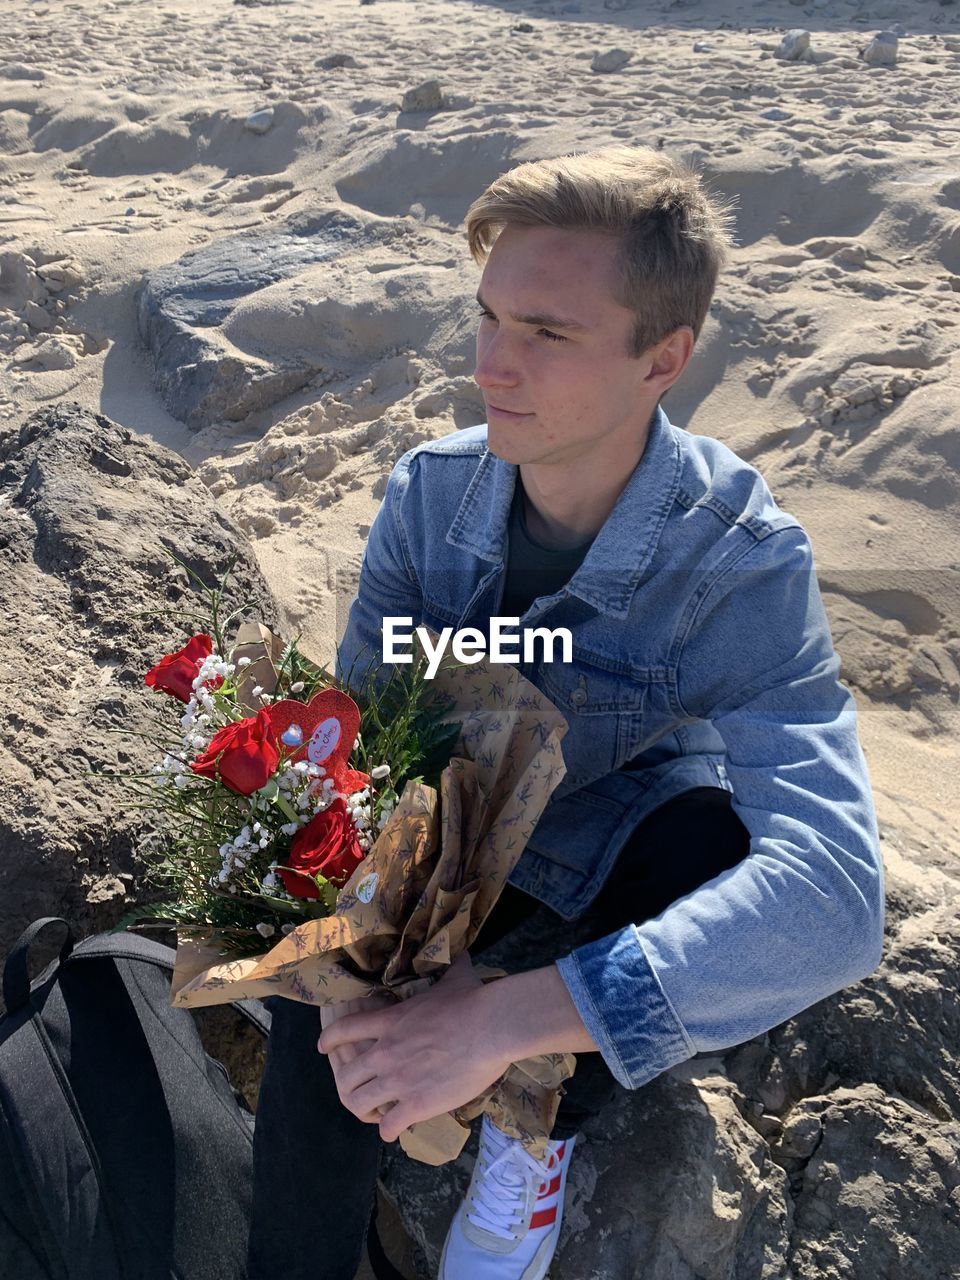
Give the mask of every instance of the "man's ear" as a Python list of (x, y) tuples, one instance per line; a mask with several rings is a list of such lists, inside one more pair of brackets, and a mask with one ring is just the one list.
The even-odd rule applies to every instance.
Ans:
[(681, 326), (665, 337), (646, 353), (646, 358), (651, 362), (645, 380), (650, 389), (655, 392), (659, 399), (683, 374), (692, 356), (695, 340), (693, 329), (689, 326)]

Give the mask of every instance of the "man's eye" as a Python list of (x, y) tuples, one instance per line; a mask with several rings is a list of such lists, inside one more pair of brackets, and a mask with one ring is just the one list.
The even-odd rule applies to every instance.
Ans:
[(556, 334), (549, 330), (542, 327), (538, 332), (550, 340), (558, 342), (564, 342), (567, 340), (564, 336)]
[(491, 320), (495, 320), (496, 318), (492, 312), (485, 308), (481, 307), (480, 306), (479, 313), (482, 318)]

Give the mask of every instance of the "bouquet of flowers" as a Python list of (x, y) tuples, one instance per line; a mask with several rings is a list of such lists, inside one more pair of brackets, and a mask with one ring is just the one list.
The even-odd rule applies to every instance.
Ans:
[[(425, 660), (378, 680), (376, 671), (350, 689), (351, 672), (341, 683), (257, 622), (243, 623), (229, 652), (218, 624), (215, 592), (212, 625), (148, 671), (145, 681), (183, 708), (176, 741), (158, 736), (165, 755), (148, 782), (166, 844), (157, 876), (172, 892), (168, 901), (130, 914), (118, 928), (150, 915), (176, 923), (178, 943), (172, 1003), (190, 1007), (274, 994), (324, 1006), (369, 997), (407, 998), (441, 975), (475, 939), (563, 772), (560, 743), (567, 726), (554, 707), (512, 667), (447, 663), (428, 681)], [(453, 1114), (414, 1126), (400, 1138), (408, 1153), (435, 1164), (456, 1156), (467, 1136), (466, 1121), (484, 1110), (541, 1156), (559, 1101), (561, 1081), (573, 1072), (573, 1055), (548, 1055), (515, 1065), (480, 1098)]]
[(179, 937), (214, 937), (227, 955), (259, 954), (265, 939), (287, 934), (301, 922), (330, 914), (340, 891), (389, 821), (407, 779), (439, 774), (460, 731), (433, 697), (420, 665), (379, 687), (369, 678), (357, 702), (327, 671), (308, 661), (293, 642), (285, 646), (258, 623), (241, 626), (229, 658), (208, 632), (199, 633), (148, 671), (144, 681), (180, 706), (179, 733), (161, 730), (154, 739), (164, 755), (141, 790), (160, 830), (164, 854), (150, 881), (168, 891), (169, 901), (144, 907), (120, 925), (151, 915), (176, 924)]

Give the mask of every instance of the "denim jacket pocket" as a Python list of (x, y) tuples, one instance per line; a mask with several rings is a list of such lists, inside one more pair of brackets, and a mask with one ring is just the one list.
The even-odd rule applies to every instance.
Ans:
[(567, 773), (562, 788), (579, 787), (616, 769), (634, 752), (642, 734), (647, 686), (576, 658), (573, 662), (543, 664), (537, 682), (541, 689), (568, 721), (568, 732), (563, 742), (563, 752)]

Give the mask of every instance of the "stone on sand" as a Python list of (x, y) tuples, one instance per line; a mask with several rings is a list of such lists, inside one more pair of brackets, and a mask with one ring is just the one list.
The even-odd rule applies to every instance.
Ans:
[(810, 51), (810, 32), (804, 29), (790, 29), (783, 37), (775, 53), (776, 58), (786, 61), (797, 61), (805, 59)]
[(443, 105), (443, 92), (440, 82), (434, 78), (423, 82), (405, 92), (401, 102), (401, 112), (431, 112), (440, 110)]
[(595, 53), (591, 62), (591, 70), (596, 73), (608, 74), (617, 72), (627, 65), (632, 56), (631, 52), (617, 47)]
[(261, 136), (270, 130), (274, 122), (274, 108), (268, 107), (259, 110), (248, 116), (244, 122), (244, 128), (248, 131)]
[(864, 62), (871, 66), (896, 66), (898, 43), (898, 39), (895, 33), (889, 31), (885, 31), (877, 34), (863, 50), (861, 56)]

